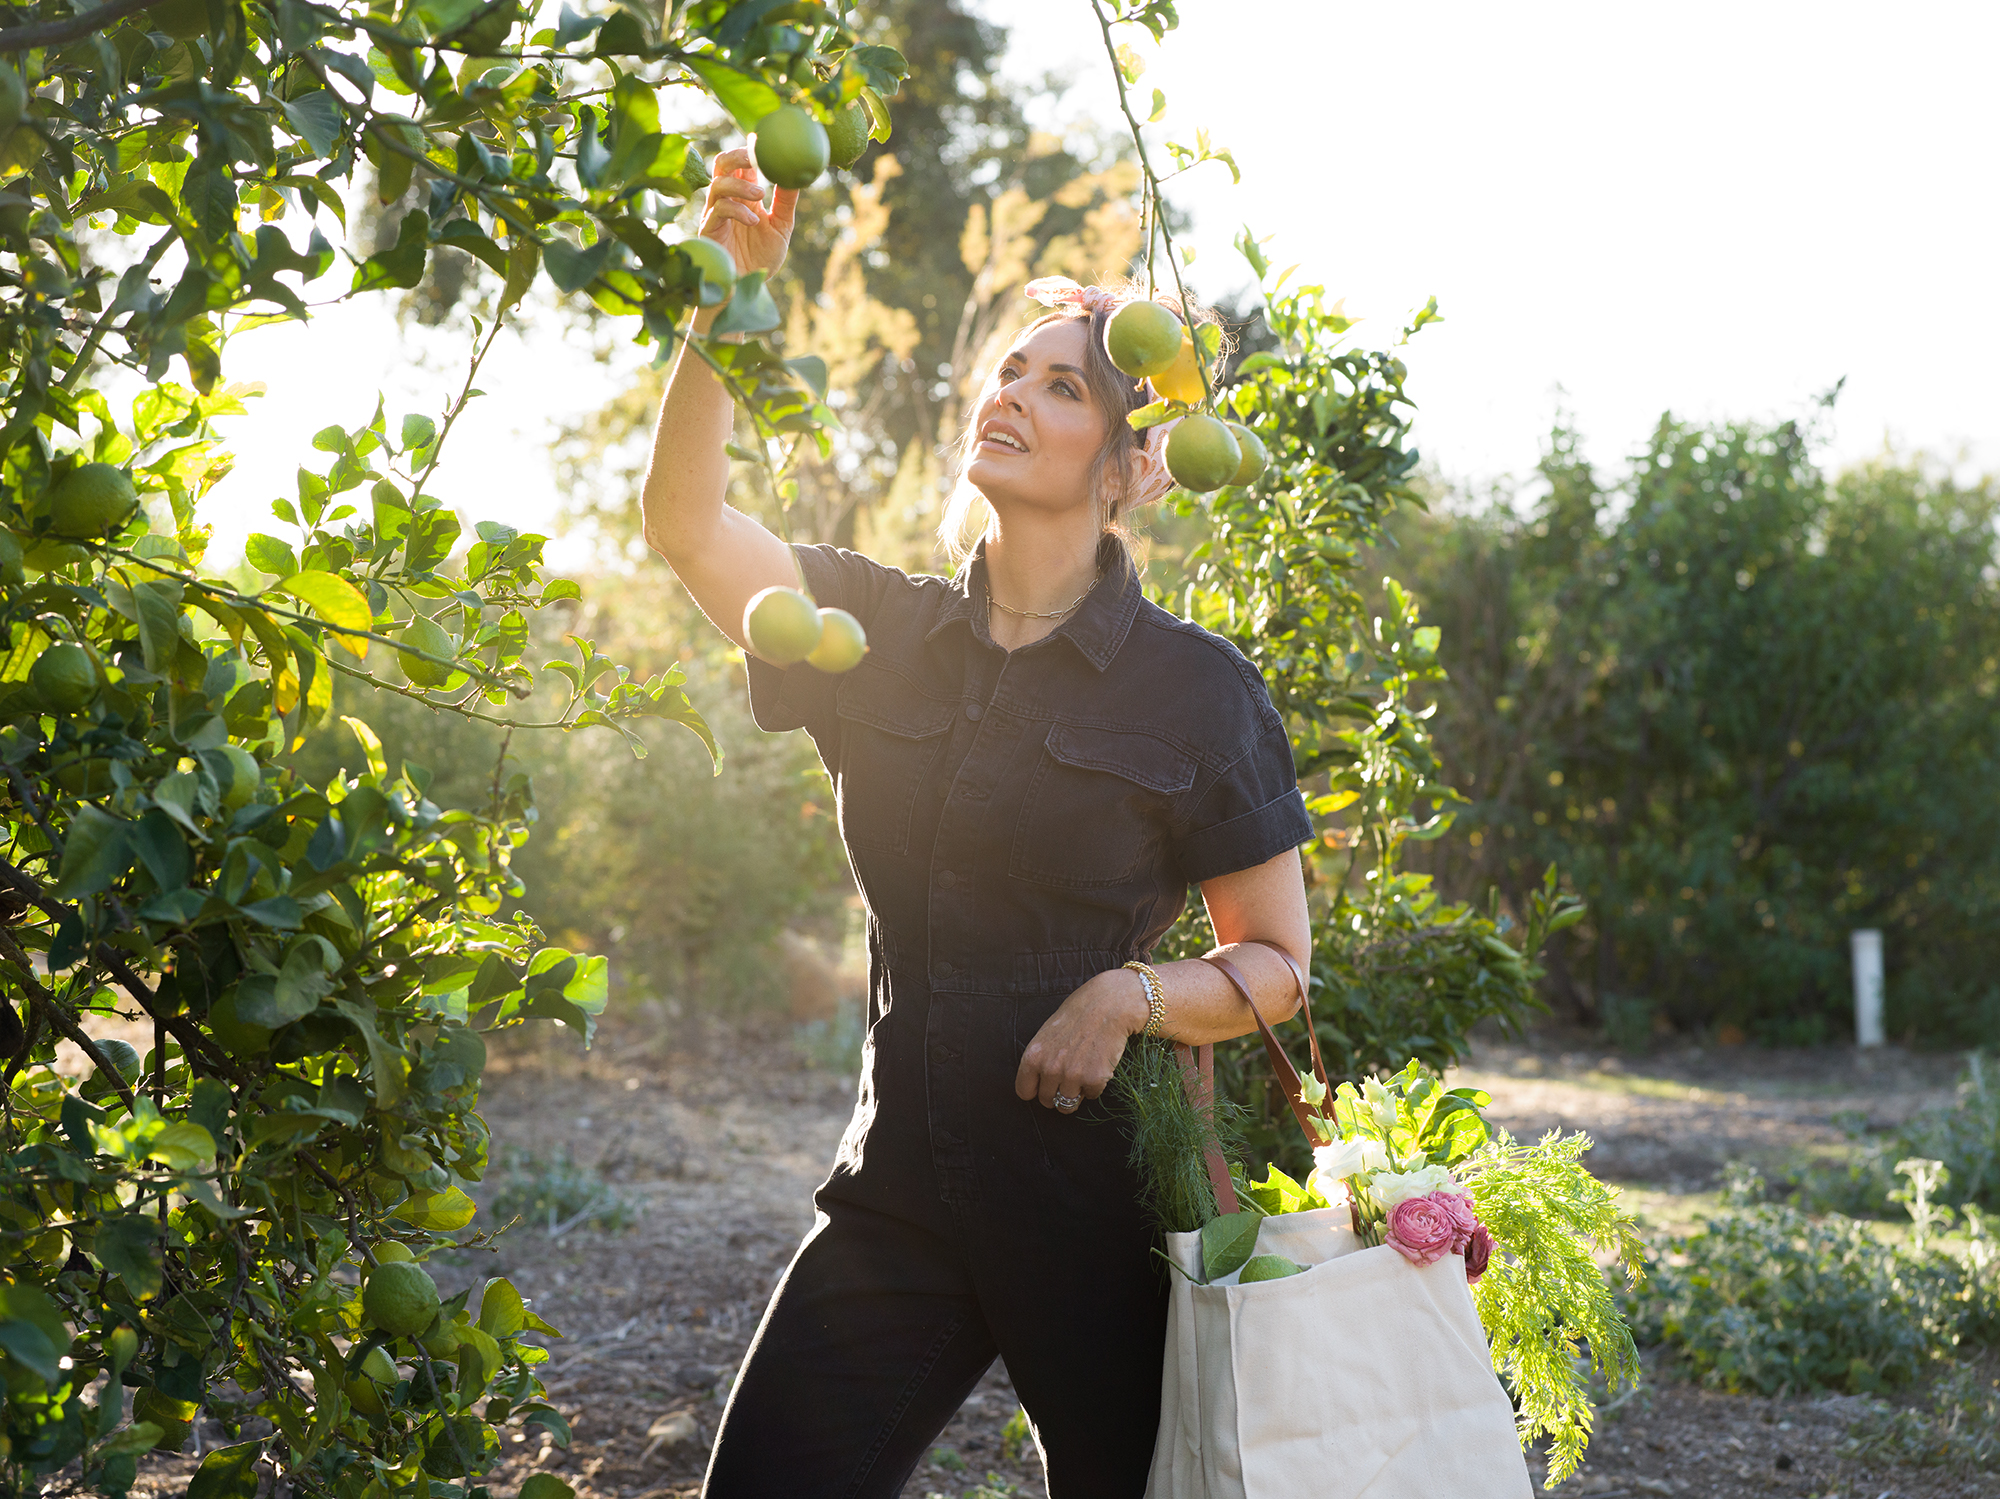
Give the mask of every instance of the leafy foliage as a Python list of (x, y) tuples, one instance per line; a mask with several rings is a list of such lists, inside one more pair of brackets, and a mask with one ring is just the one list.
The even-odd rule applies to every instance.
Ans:
[[(1401, 867), (1406, 845), (1442, 837), (1462, 800), (1446, 782), (1427, 724), (1430, 695), (1443, 680), (1437, 627), (1421, 624), (1414, 599), (1391, 579), (1379, 614), (1362, 588), (1367, 553), (1397, 506), (1417, 502), (1403, 361), (1396, 353), (1356, 350), (1346, 339), (1352, 323), (1317, 285), (1290, 288), (1246, 232), (1238, 244), (1263, 287), (1262, 317), (1278, 345), (1241, 361), (1223, 405), (1262, 436), (1270, 462), (1257, 482), (1179, 504), (1199, 534), (1164, 593), (1186, 616), (1233, 641), (1259, 670), (1292, 730), (1295, 759), (1323, 833), (1308, 850), (1313, 906), (1315, 1020), (1330, 1073), (1350, 1078), (1392, 1069), (1411, 1056), (1438, 1070), (1464, 1056), (1470, 1027), (1488, 1016), (1515, 1026), (1537, 1008), (1535, 955), (1550, 934), (1581, 919), (1582, 906), (1559, 890), (1553, 867), (1515, 902), (1522, 921), (1440, 897), (1429, 876)], [(1304, 1159), (1247, 1039), (1225, 1050), (1227, 1088), (1250, 1103), (1252, 1150), (1300, 1175)], [(1204, 951), (1212, 936), (1197, 914), (1174, 935), (1177, 954)], [(1405, 339), (1436, 317), (1434, 304), (1414, 317)]]
[(1753, 1389), (1766, 1394), (1832, 1389), (1863, 1393), (1907, 1386), (1965, 1341), (1991, 1342), (2000, 1336), (2000, 1254), (1974, 1209), (1971, 1240), (1963, 1259), (1933, 1244), (1907, 1247), (1885, 1242), (1862, 1223), (1836, 1215), (1816, 1220), (1788, 1206), (1755, 1201), (1762, 1187), (1753, 1172), (1739, 1172), (1733, 1187), (1734, 1203), (1693, 1235), (1673, 1243), (1636, 1300), (1634, 1322), (1641, 1336), (1677, 1347), (1704, 1381), (1730, 1390)]
[(1550, 1480), (1559, 1482), (1579, 1465), (1595, 1418), (1581, 1358), (1612, 1388), (1639, 1380), (1635, 1341), (1594, 1254), (1614, 1255), (1630, 1285), (1641, 1279), (1643, 1249), (1629, 1214), (1619, 1204), (1617, 1191), (1600, 1183), (1579, 1165), (1592, 1143), (1587, 1135), (1550, 1133), (1534, 1146), (1520, 1146), (1502, 1130), (1460, 1168), (1472, 1188), (1478, 1212), (1499, 1247), (1473, 1292), (1498, 1370), (1516, 1396), (1522, 1435), (1551, 1437)]
[(1935, 1380), (1921, 1406), (1893, 1406), (1879, 1399), (1851, 1428), (1841, 1450), (1843, 1457), (1939, 1470), (1960, 1476), (2000, 1472), (2000, 1380), (1978, 1365), (1968, 1364), (1950, 1368)]
[[(415, 287), (440, 248), (468, 253), (499, 278), (502, 315), (544, 274), (667, 349), (713, 292), (661, 232), (707, 178), (687, 137), (661, 128), (663, 90), (687, 89), (748, 125), (787, 100), (821, 115), (860, 98), (883, 133), (903, 60), (815, 6), (779, 22), (766, 7), (705, 0), (669, 9), (665, 34), (620, 9), (537, 29), (512, 0), (432, 0), (395, 7), (231, 0), (75, 11), (55, 1), (12, 18), (0, 67), (0, 757), (0, 1052), (7, 1056), (0, 1193), (0, 1369), (7, 1381), (0, 1486), (14, 1493), (67, 1466), (81, 1488), (124, 1493), (148, 1447), (177, 1450), (204, 1409), (233, 1426), (262, 1417), (276, 1435), (211, 1452), (191, 1486), (202, 1495), (251, 1495), (269, 1461), (296, 1492), (355, 1499), (413, 1485), (456, 1496), (498, 1458), (494, 1422), (524, 1418), (568, 1439), (535, 1374), (547, 1328), (504, 1280), (430, 1310), (420, 1269), (391, 1269), (372, 1308), (360, 1283), (388, 1262), (464, 1245), (489, 1142), (476, 1108), (488, 1030), (553, 1018), (587, 1039), (607, 994), (605, 960), (548, 943), (532, 920), (502, 913), (522, 889), (512, 863), (536, 815), (531, 785), (502, 756), (463, 807), (438, 804), (431, 772), (349, 716), (362, 764), (311, 779), (286, 758), (333, 715), (337, 677), (502, 728), (610, 729), (643, 754), (645, 719), (680, 724), (715, 748), (674, 667), (641, 681), (580, 636), (544, 652), (530, 621), (580, 591), (543, 573), (541, 537), (461, 518), (429, 490), (500, 320), (477, 321), (467, 384), (441, 411), (325, 428), (275, 516), (287, 535), (253, 535), (235, 581), (205, 571), (199, 501), (230, 467), (216, 425), (257, 392), (223, 383), (226, 337), (308, 312), (303, 292), (336, 264), (320, 218), (344, 227), (363, 210), (355, 168), (369, 162), (378, 202), (398, 208), (393, 242), (356, 264), (342, 296)], [(774, 446), (827, 440), (816, 361), (775, 351), (776, 304), (747, 276), (699, 348)], [(113, 1019), (152, 1032), (147, 1055), (101, 1034)], [(82, 1080), (56, 1064), (66, 1042), (94, 1069)], [(518, 716), (546, 673), (549, 717)]]
[(1629, 1043), (1645, 1040), (1657, 1015), (1681, 1028), (1732, 1026), (1771, 1043), (1806, 1043), (1845, 1034), (1851, 1018), (1846, 932), (1876, 926), (1886, 933), (1890, 1030), (1941, 1044), (1980, 1045), (2000, 1024), (1991, 931), (2000, 896), (1992, 724), (2000, 675), (2000, 487), (1962, 484), (1923, 462), (1876, 461), (1829, 479), (1814, 462), (1812, 430), (1798, 423), (1698, 425), (1665, 417), (1622, 481), (1608, 483), (1577, 455), (1575, 434), (1557, 429), (1526, 515), (1501, 502), (1469, 515), (1399, 522), (1399, 569), (1445, 634), (1436, 739), (1452, 780), (1475, 799), (1460, 815), (1465, 837), (1425, 850), (1422, 862), (1452, 891), (1498, 888), (1518, 900), (1552, 860), (1571, 873), (1593, 919), (1551, 951), (1557, 989), (1577, 1015), (1619, 1024)]
[(1114, 1099), (1132, 1134), (1131, 1162), (1139, 1174), (1142, 1201), (1164, 1233), (1196, 1232), (1217, 1216), (1218, 1207), (1206, 1164), (1206, 1151), (1218, 1147), (1226, 1158), (1240, 1153), (1240, 1108), (1221, 1096), (1199, 1105), (1189, 1095), (1189, 1081), (1171, 1044), (1136, 1037), (1129, 1043), (1109, 1086)]
[(1812, 1205), (1859, 1215), (1879, 1212), (1897, 1188), (1897, 1163), (1912, 1158), (1937, 1160), (1943, 1169), (1935, 1199), (1950, 1207), (1973, 1205), (2000, 1214), (2000, 1085), (1992, 1075), (1991, 1059), (1975, 1051), (1958, 1086), (1956, 1103), (1919, 1114), (1878, 1138), (1864, 1141), (1858, 1157), (1841, 1169), (1808, 1171), (1802, 1193)]

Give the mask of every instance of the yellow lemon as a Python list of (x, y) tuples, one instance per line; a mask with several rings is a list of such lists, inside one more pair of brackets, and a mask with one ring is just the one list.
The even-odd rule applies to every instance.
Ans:
[(819, 610), (821, 633), (819, 642), (805, 658), (807, 663), (824, 672), (838, 674), (854, 669), (869, 649), (863, 629), (850, 613), (836, 608)]
[[(1166, 372), (1151, 378), (1154, 389), (1163, 398), (1189, 405), (1196, 405), (1202, 401), (1205, 393), (1192, 339), (1184, 336), (1172, 365)], [(1211, 376), (1218, 372), (1211, 368)]]
[(1226, 420), (1225, 424), (1237, 441), (1242, 456), (1238, 469), (1229, 482), (1233, 485), (1240, 486), (1252, 483), (1261, 475), (1267, 465), (1267, 452), (1261, 440), (1253, 430), (1240, 423)]
[(1164, 375), (1175, 365), (1184, 337), (1181, 319), (1170, 309), (1154, 300), (1137, 300), (1120, 307), (1107, 322), (1104, 335), (1106, 352), (1116, 368), (1137, 380)]
[(1208, 492), (1230, 483), (1241, 463), (1241, 450), (1225, 422), (1198, 412), (1182, 419), (1173, 428), (1166, 446), (1166, 465), (1175, 482), (1195, 492)]
[(821, 614), (811, 598), (794, 588), (775, 587), (761, 591), (750, 600), (744, 615), (744, 632), (755, 655), (772, 664), (787, 667), (805, 659), (819, 645), (822, 628)]
[(767, 180), (784, 189), (804, 189), (816, 181), (826, 171), (830, 157), (830, 142), (826, 131), (808, 110), (796, 105), (784, 105), (761, 118), (754, 133), (754, 152), (758, 167)]

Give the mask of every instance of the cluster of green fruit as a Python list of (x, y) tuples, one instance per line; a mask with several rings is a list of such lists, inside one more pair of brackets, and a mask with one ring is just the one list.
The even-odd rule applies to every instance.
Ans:
[(836, 608), (819, 608), (807, 594), (789, 587), (772, 587), (759, 592), (749, 601), (744, 614), (744, 634), (756, 656), (774, 665), (786, 667), (803, 662), (829, 674), (840, 674), (855, 668), (869, 649), (863, 629), (851, 614)]
[[(1127, 302), (1106, 322), (1105, 351), (1115, 367), (1132, 378), (1148, 380), (1163, 400), (1192, 409), (1206, 394), (1193, 338), (1179, 315), (1160, 302), (1146, 299)], [(1192, 410), (1178, 421), (1167, 441), (1166, 467), (1176, 483), (1197, 493), (1254, 482), (1266, 466), (1267, 456), (1262, 440), (1247, 426)]]

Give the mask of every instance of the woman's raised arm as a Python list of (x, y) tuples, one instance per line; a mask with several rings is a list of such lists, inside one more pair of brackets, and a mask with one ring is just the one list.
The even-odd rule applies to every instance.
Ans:
[[(641, 495), (643, 533), (647, 543), (668, 561), (709, 619), (730, 639), (747, 648), (742, 621), (748, 599), (769, 586), (797, 586), (798, 571), (786, 545), (763, 525), (724, 503), (730, 466), (725, 447), (733, 432), (732, 400), (713, 371), (684, 344), (670, 374)], [(775, 273), (785, 259), (798, 192), (778, 189), (767, 209), (750, 151), (740, 148), (719, 154), (707, 193), (701, 233), (729, 250), (741, 275), (758, 270)], [(695, 327), (704, 333), (716, 317), (716, 308), (699, 313)]]

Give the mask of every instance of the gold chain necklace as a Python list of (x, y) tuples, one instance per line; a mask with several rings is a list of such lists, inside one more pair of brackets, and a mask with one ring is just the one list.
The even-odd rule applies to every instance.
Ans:
[(1075, 611), (1088, 596), (1102, 576), (1101, 571), (1089, 587), (1068, 606), (1060, 610), (1052, 612), (1041, 612), (1027, 611), (999, 604), (991, 593), (990, 584), (985, 588), (990, 610), (996, 608), (1017, 617), (1028, 619), (1061, 619)]

